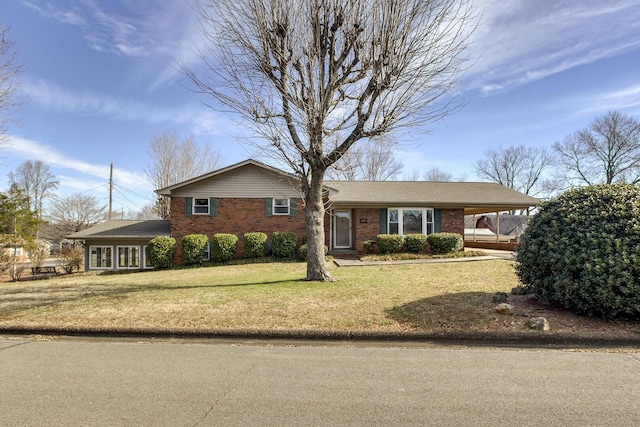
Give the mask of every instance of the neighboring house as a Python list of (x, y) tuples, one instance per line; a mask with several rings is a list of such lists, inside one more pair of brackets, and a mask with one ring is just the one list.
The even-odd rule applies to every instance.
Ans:
[(169, 222), (161, 220), (110, 220), (67, 236), (68, 239), (84, 241), (85, 260), (84, 271), (95, 270), (135, 269), (154, 268), (146, 263), (146, 246), (152, 238), (163, 236), (169, 236)]
[[(11, 237), (7, 238), (5, 237), (0, 245), (0, 254), (8, 256), (12, 258), (15, 256), (16, 262), (27, 262), (32, 261), (29, 257), (29, 252), (25, 247), (25, 240), (20, 238), (15, 244), (10, 243), (12, 239)], [(51, 251), (52, 243), (46, 240), (38, 239), (35, 241), (45, 257), (50, 255)]]
[[(110, 268), (144, 268), (144, 246), (151, 238), (161, 235), (171, 235), (177, 242), (176, 264), (182, 262), (181, 239), (188, 234), (206, 234), (209, 238), (218, 233), (235, 234), (238, 238), (238, 257), (244, 254), (243, 235), (248, 232), (265, 232), (268, 236), (277, 231), (290, 231), (296, 234), (300, 246), (306, 231), (305, 205), (300, 193), (298, 177), (263, 163), (250, 159), (156, 191), (160, 195), (171, 198), (170, 221), (134, 221), (135, 225), (125, 226), (123, 221), (111, 221), (71, 235), (71, 239), (84, 239), (86, 243), (87, 269)], [(528, 208), (538, 205), (538, 200), (495, 183), (484, 183), (404, 181), (325, 181), (326, 214), (325, 219), (326, 244), (333, 253), (362, 253), (364, 241), (373, 239), (380, 233), (398, 234), (446, 232), (464, 234), (464, 216)], [(138, 247), (138, 267), (127, 261), (127, 249)]]

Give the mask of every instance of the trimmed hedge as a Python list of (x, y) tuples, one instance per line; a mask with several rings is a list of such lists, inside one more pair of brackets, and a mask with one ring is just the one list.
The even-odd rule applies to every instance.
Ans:
[(226, 262), (234, 259), (237, 248), (238, 237), (233, 234), (218, 233), (214, 235), (211, 241), (211, 256), (213, 261), (218, 262)]
[(183, 263), (187, 265), (200, 265), (202, 264), (208, 242), (208, 237), (203, 234), (193, 234), (182, 237), (182, 253)]
[(423, 252), (427, 244), (427, 237), (423, 234), (409, 234), (404, 237), (406, 247), (408, 252), (413, 253), (419, 253)]
[(244, 256), (249, 259), (256, 258), (264, 257), (266, 255), (267, 245), (267, 234), (262, 232), (250, 232), (244, 234)]
[[(304, 261), (306, 260), (307, 252), (307, 245), (306, 243), (301, 245), (298, 249), (298, 259)], [(328, 248), (325, 244), (324, 247), (324, 255), (326, 256), (328, 253)]]
[(147, 263), (157, 268), (171, 268), (173, 264), (173, 260), (176, 250), (176, 239), (172, 237), (164, 236), (153, 238), (146, 247), (146, 255)]
[(558, 304), (579, 314), (606, 318), (621, 317), (640, 318), (640, 188), (632, 185), (617, 184), (573, 189), (550, 201), (542, 204), (539, 213), (533, 217), (521, 238), (516, 257), (516, 272), (527, 290), (538, 295), (548, 302)]
[(433, 254), (444, 254), (461, 251), (464, 247), (462, 234), (454, 233), (443, 233), (434, 233), (427, 236), (427, 241)]
[(295, 256), (297, 241), (297, 237), (295, 233), (291, 232), (274, 232), (272, 235), (272, 253), (274, 258), (279, 259), (293, 259)]
[(381, 234), (376, 237), (376, 243), (378, 247), (379, 252), (382, 254), (398, 253), (401, 252), (404, 244), (404, 237), (400, 235), (394, 234)]

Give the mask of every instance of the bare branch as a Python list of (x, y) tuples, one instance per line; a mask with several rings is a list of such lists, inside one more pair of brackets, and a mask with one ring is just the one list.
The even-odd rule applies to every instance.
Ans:
[(17, 97), (18, 87), (17, 75), (21, 72), (21, 66), (18, 64), (16, 52), (13, 48), (13, 43), (7, 36), (10, 27), (0, 25), (0, 144), (6, 143), (8, 132), (7, 125), (13, 121), (12, 116), (19, 104)]

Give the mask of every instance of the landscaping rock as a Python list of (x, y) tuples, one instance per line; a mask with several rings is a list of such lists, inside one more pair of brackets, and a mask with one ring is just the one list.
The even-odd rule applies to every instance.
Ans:
[(513, 288), (512, 287), (511, 294), (514, 295), (524, 295), (528, 294), (528, 290), (524, 287), (520, 285)]
[(514, 307), (512, 305), (505, 303), (501, 303), (496, 306), (495, 311), (500, 314), (507, 315), (514, 315), (515, 313)]
[(529, 320), (527, 324), (529, 328), (536, 330), (545, 331), (549, 331), (550, 327), (549, 323), (546, 318), (542, 317), (539, 317), (530, 319)]
[(492, 299), (493, 302), (498, 303), (506, 303), (507, 301), (507, 293), (505, 292), (498, 292), (496, 293), (495, 293)]

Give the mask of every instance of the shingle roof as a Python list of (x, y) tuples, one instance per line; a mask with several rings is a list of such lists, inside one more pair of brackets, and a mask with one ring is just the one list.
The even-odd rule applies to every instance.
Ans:
[(327, 186), (337, 190), (337, 194), (332, 194), (331, 199), (335, 205), (364, 205), (407, 206), (458, 207), (464, 207), (467, 213), (491, 212), (498, 209), (503, 210), (516, 209), (537, 206), (540, 201), (535, 198), (495, 183), (477, 182), (450, 182), (414, 181), (325, 181)]
[(80, 239), (101, 237), (106, 238), (152, 238), (160, 236), (168, 236), (170, 233), (169, 221), (159, 220), (110, 220), (95, 225), (87, 229), (72, 234), (66, 237), (72, 239)]

